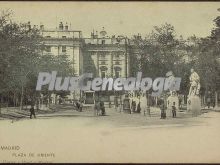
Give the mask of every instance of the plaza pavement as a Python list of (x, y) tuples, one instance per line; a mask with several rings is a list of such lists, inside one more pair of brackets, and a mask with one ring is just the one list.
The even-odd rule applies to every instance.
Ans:
[[(77, 111), (72, 105), (56, 105), (56, 107), (51, 110), (36, 110), (37, 121), (38, 120), (55, 119), (59, 120), (61, 118), (66, 119), (68, 118), (74, 120), (75, 119), (79, 120), (79, 119), (83, 120), (85, 119), (90, 122), (90, 126), (98, 124), (108, 124), (114, 126), (120, 127), (139, 126), (146, 126), (173, 125), (184, 126), (198, 124), (198, 122), (191, 114), (187, 114), (186, 111), (177, 111), (177, 118), (172, 118), (170, 111), (167, 111), (167, 119), (160, 119), (160, 109), (156, 107), (151, 107), (151, 115), (145, 115), (142, 113), (135, 113), (129, 114), (119, 110), (117, 112), (114, 107), (106, 107), (106, 116), (96, 116), (94, 112), (93, 106), (85, 106), (82, 112)], [(30, 113), (28, 109), (20, 111), (18, 108), (12, 108), (2, 109), (2, 117), (6, 117), (0, 119), (8, 119), (13, 121), (11, 122), (22, 120), (30, 120), (29, 115)], [(203, 110), (202, 113), (208, 112)]]
[[(197, 117), (179, 117), (174, 119), (169, 117), (164, 120), (159, 118), (159, 109), (155, 109), (153, 117), (149, 117), (138, 114), (126, 114), (117, 112), (107, 108), (107, 116), (94, 116), (90, 109), (80, 112), (67, 108), (48, 114), (38, 114), (36, 119), (32, 119), (24, 118), (16, 121), (8, 120), (0, 120), (0, 139), (1, 145), (15, 145), (21, 148), (17, 151), (6, 151), (0, 150), (0, 162), (62, 162), (66, 163), (71, 162), (79, 163), (86, 162), (96, 163), (100, 162), (129, 163), (144, 163), (148, 162), (153, 163), (187, 163), (191, 162), (210, 163), (216, 163), (220, 162), (220, 113), (211, 111), (203, 114)], [(56, 156), (38, 157), (39, 153), (48, 154), (53, 154)], [(35, 157), (23, 156), (20, 155), (34, 153)]]

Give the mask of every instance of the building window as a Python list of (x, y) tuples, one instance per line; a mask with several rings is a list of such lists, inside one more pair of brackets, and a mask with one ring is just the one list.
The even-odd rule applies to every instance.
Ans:
[(101, 54), (101, 58), (105, 58), (105, 54)]
[(105, 40), (102, 40), (102, 44), (105, 44)]
[(51, 38), (51, 36), (46, 36), (46, 38)]
[(115, 57), (118, 58), (120, 57), (120, 54), (118, 53), (116, 53)]
[(62, 46), (62, 52), (66, 52), (66, 46)]
[(106, 76), (105, 71), (101, 71), (101, 78), (105, 78)]
[(115, 71), (115, 77), (118, 78), (120, 77), (120, 71)]
[(66, 36), (62, 36), (62, 38), (66, 38)]
[(45, 48), (46, 52), (51, 52), (51, 47), (50, 46), (46, 46)]
[(101, 64), (104, 65), (106, 64), (105, 61), (101, 61)]
[(115, 65), (120, 65), (120, 63), (121, 62), (117, 61), (116, 60)]
[(121, 68), (117, 66), (113, 69), (115, 69), (115, 77), (118, 78), (122, 75), (120, 75), (121, 71)]

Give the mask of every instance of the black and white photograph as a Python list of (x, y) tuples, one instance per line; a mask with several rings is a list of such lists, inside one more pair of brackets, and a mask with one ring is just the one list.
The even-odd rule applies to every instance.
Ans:
[(0, 1), (0, 163), (220, 163), (220, 2), (151, 1), (25, 1)]

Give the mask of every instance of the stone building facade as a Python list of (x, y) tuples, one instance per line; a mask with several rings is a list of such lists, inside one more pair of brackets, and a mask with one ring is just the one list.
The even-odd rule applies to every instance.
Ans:
[[(129, 69), (130, 70), (129, 46), (128, 39), (123, 36), (110, 36), (112, 37), (107, 36), (107, 33), (104, 28), (103, 28), (98, 35), (98, 32), (92, 32), (89, 38), (82, 38), (82, 31), (70, 30), (68, 24), (64, 25), (60, 21), (59, 27), (55, 29), (45, 29), (43, 25), (40, 26), (41, 31), (43, 38), (43, 43), (45, 47), (43, 54), (58, 56), (61, 55), (67, 55), (72, 64), (74, 75), (78, 76), (84, 73), (93, 73), (93, 77), (110, 77), (114, 78), (123, 77), (130, 77)], [(91, 91), (87, 91), (76, 95), (78, 100), (80, 97), (84, 97), (86, 103), (94, 103), (95, 92)], [(75, 91), (74, 94), (72, 92), (70, 99), (75, 98)], [(108, 101), (109, 97), (105, 100)]]
[[(129, 42), (127, 38), (123, 36), (116, 36), (118, 37), (113, 36), (109, 37), (103, 26), (103, 29), (98, 33), (93, 31), (90, 38), (84, 38), (83, 55), (83, 73), (90, 73), (92, 72), (94, 77), (106, 78), (110, 77), (114, 79), (121, 77), (130, 77), (130, 63), (129, 46)], [(104, 102), (113, 102), (114, 98), (110, 96), (115, 95), (114, 91), (106, 91), (96, 92), (90, 91), (85, 93), (86, 102), (92, 103), (92, 98), (97, 99), (101, 98)]]
[(67, 55), (72, 64), (73, 69), (76, 76), (78, 76), (83, 73), (82, 72), (83, 59), (82, 50), (83, 43), (82, 40), (82, 32), (69, 29), (68, 23), (64, 26), (62, 22), (60, 22), (59, 27), (60, 28), (52, 29), (44, 29), (43, 25), (40, 26), (42, 37), (43, 35), (43, 44), (45, 45), (45, 49), (42, 54), (47, 54), (56, 56), (63, 55)]
[(91, 34), (91, 38), (84, 38), (84, 43), (83, 50), (84, 62), (83, 60), (84, 66), (84, 72), (87, 72), (93, 70), (94, 74), (99, 77), (110, 77), (114, 78), (123, 77), (128, 77), (129, 75), (129, 61), (128, 40), (127, 38), (122, 36), (118, 36), (117, 38), (114, 36), (111, 37), (107, 36), (107, 32), (103, 29), (98, 36), (97, 32), (96, 35), (93, 31)]

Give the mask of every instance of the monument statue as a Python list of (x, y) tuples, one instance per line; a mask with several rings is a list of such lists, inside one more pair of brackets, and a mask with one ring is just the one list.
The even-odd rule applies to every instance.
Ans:
[(193, 96), (197, 95), (197, 96), (199, 95), (200, 87), (200, 79), (199, 75), (195, 72), (193, 68), (191, 69), (190, 82), (189, 96)]
[[(172, 87), (175, 82), (175, 77), (172, 71), (170, 71), (166, 73), (166, 78), (167, 78), (169, 83), (169, 87)], [(171, 96), (176, 95), (176, 91), (172, 88), (169, 88), (169, 91)]]
[(169, 90), (168, 91), (169, 95), (166, 101), (167, 103), (167, 116), (171, 116), (172, 106), (175, 105), (176, 109), (179, 109), (179, 99), (177, 95), (177, 93), (175, 89), (173, 87), (175, 84), (175, 77), (172, 71), (170, 71), (166, 73), (166, 78), (168, 79), (167, 83), (168, 81), (168, 85), (169, 89), (168, 87)]
[(191, 70), (191, 74), (189, 80), (190, 78), (190, 87), (188, 96), (187, 105), (187, 111), (191, 113), (192, 113), (193, 116), (196, 116), (201, 113), (201, 101), (199, 96), (200, 86), (200, 79), (199, 75), (195, 72), (193, 68)]

